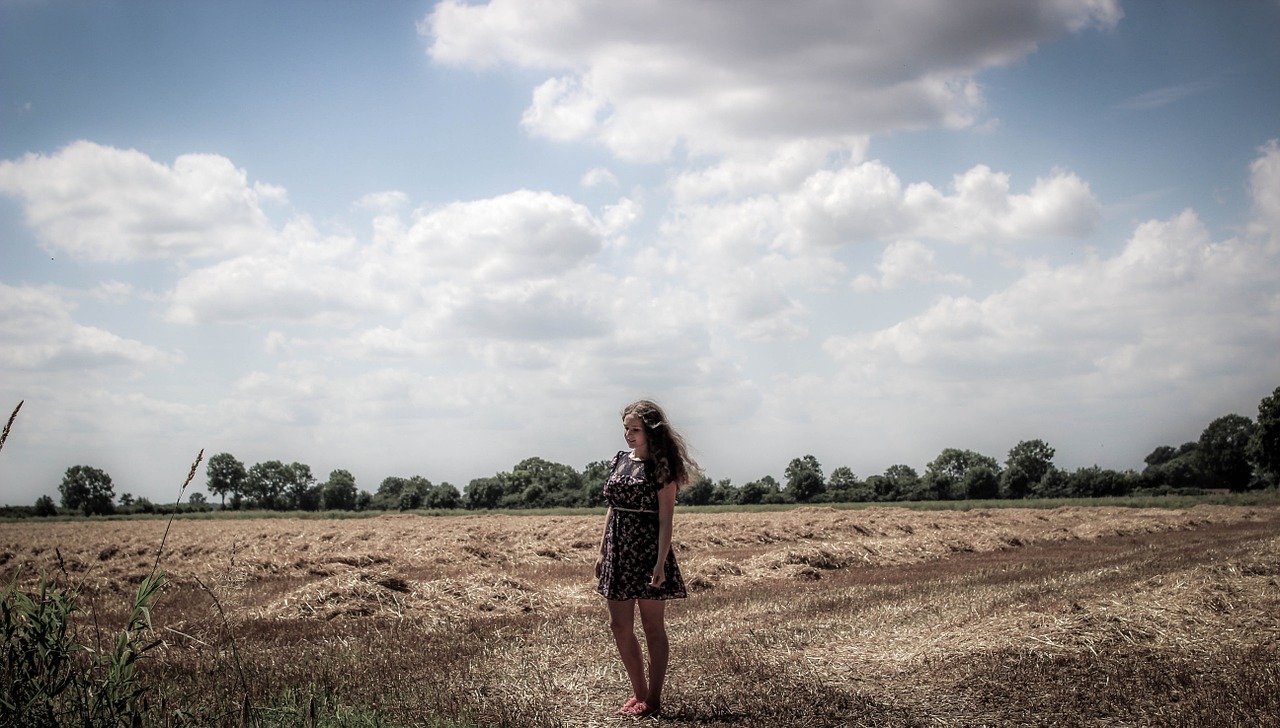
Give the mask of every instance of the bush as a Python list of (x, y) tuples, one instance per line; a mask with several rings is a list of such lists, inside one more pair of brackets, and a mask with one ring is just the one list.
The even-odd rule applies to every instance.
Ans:
[(41, 726), (68, 725), (141, 725), (144, 711), (143, 692), (135, 677), (138, 659), (161, 642), (144, 638), (151, 633), (150, 609), (167, 577), (161, 572), (154, 572), (140, 583), (128, 621), (109, 652), (82, 643), (70, 626), (73, 615), (79, 611), (77, 589), (56, 589), (43, 575), (36, 591), (30, 594), (18, 590), (19, 572), (0, 597), (0, 631), (4, 638), (4, 677), (0, 679), (0, 724)]
[(57, 508), (52, 498), (47, 495), (41, 495), (36, 501), (33, 510), (34, 516), (44, 517), (57, 515)]

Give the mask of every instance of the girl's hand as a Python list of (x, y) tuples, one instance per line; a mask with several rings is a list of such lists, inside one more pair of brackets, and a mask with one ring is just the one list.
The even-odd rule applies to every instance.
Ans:
[(661, 563), (656, 565), (653, 571), (649, 586), (656, 588), (661, 587), (665, 581), (665, 564)]
[(604, 556), (605, 555), (601, 554), (595, 563), (595, 575), (598, 580), (601, 576), (603, 568)]

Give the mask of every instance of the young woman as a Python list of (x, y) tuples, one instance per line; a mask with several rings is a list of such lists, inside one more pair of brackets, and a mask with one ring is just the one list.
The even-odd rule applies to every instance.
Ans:
[[(595, 572), (599, 581), (597, 591), (607, 599), (610, 627), (634, 695), (616, 712), (621, 716), (647, 717), (659, 714), (669, 651), (664, 622), (665, 601), (688, 596), (671, 545), (673, 516), (677, 490), (687, 484), (699, 466), (688, 454), (684, 439), (670, 425), (658, 404), (642, 399), (627, 406), (622, 412), (624, 437), (631, 451), (619, 451), (611, 463), (611, 473), (603, 489), (609, 508)], [(638, 608), (648, 651), (648, 675), (646, 680), (645, 659), (634, 630), (634, 615)]]

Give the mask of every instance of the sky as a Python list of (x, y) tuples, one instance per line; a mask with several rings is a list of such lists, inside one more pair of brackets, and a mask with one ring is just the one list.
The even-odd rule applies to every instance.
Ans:
[(385, 477), (418, 475), (463, 487), (534, 456), (580, 468), (622, 449), (620, 408), (641, 396), (660, 402), (710, 477), (745, 484), (808, 454), (864, 478), (899, 463), (921, 470), (945, 448), (971, 449), (1002, 461), (1017, 442), (1039, 438), (1055, 448), (1059, 468), (1139, 469), (1155, 447), (1193, 441), (1214, 418), (1233, 413), (1256, 418), (1258, 402), (1280, 385), (1280, 1), (918, 0), (914, 1), (602, 0), (163, 2), (0, 0), (0, 410), (24, 403), (0, 455), (0, 502), (21, 506), (53, 494), (69, 466), (92, 465), (111, 475), (116, 491), (171, 502), (199, 452), (308, 464), (320, 480), (343, 468), (371, 493)]

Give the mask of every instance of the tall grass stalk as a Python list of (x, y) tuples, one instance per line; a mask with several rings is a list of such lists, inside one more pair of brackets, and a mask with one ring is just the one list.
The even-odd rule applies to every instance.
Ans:
[(25, 400), (20, 401), (11, 414), (3, 429), (0, 433), (0, 450), (2, 450), (3, 446), (9, 435), (12, 426), (17, 416), (25, 401)]
[[(42, 726), (72, 725), (95, 726), (142, 726), (146, 715), (145, 690), (138, 678), (138, 667), (144, 655), (164, 643), (155, 636), (151, 610), (169, 579), (159, 566), (172, 521), (172, 515), (161, 540), (151, 571), (140, 583), (123, 629), (115, 637), (109, 649), (104, 649), (97, 625), (98, 609), (91, 604), (97, 648), (82, 643), (72, 626), (84, 589), (83, 580), (65, 589), (55, 587), (43, 573), (36, 593), (28, 594), (18, 590), (21, 568), (0, 596), (0, 630), (4, 637), (4, 677), (0, 679), (0, 724)], [(201, 449), (178, 493), (179, 503), (204, 456)], [(18, 404), (0, 438), (1, 446), (22, 404)], [(62, 555), (55, 549), (60, 565)]]

